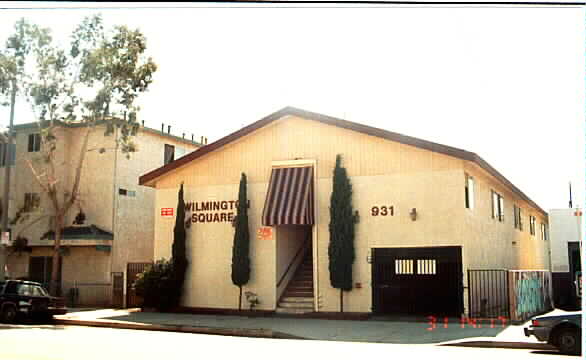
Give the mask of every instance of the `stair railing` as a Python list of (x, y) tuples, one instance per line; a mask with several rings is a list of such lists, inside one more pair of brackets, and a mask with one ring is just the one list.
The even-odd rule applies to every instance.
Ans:
[[(284, 286), (281, 290), (281, 286), (285, 280), (291, 272), (291, 269), (297, 269), (298, 266), (294, 267), (293, 265), (297, 263), (299, 266), (301, 256), (306, 252), (308, 248), (308, 244), (311, 244), (311, 240), (312, 236), (310, 231), (308, 238), (304, 242), (295, 255), (289, 264), (287, 268), (277, 283), (276, 288), (277, 286), (277, 299), (279, 299), (284, 289)], [(292, 276), (289, 276), (289, 279), (292, 279)]]

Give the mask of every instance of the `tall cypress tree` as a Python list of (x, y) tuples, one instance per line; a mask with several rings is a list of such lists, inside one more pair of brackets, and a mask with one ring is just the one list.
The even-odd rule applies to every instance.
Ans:
[(248, 224), (247, 203), (248, 205), (247, 194), (247, 182), (246, 175), (242, 172), (239, 188), (237, 212), (235, 222), (235, 228), (232, 259), (232, 272), (231, 276), (233, 284), (239, 287), (239, 310), (241, 310), (242, 294), (242, 286), (248, 282), (250, 277), (250, 265), (249, 252), (250, 238)]
[(180, 188), (178, 195), (177, 214), (174, 229), (174, 238), (172, 248), (172, 261), (173, 265), (171, 286), (173, 287), (173, 291), (172, 306), (178, 306), (180, 303), (181, 297), (183, 293), (185, 276), (188, 263), (186, 253), (186, 240), (185, 217), (185, 206), (183, 184), (182, 182)]
[(352, 290), (352, 266), (355, 256), (354, 244), (355, 230), (355, 217), (352, 207), (352, 187), (345, 168), (341, 166), (341, 155), (336, 155), (336, 163), (333, 174), (333, 187), (330, 204), (330, 222), (329, 226), (330, 236), (330, 241), (328, 250), (329, 260), (330, 282), (333, 287), (340, 289), (340, 307), (342, 313), (343, 311), (343, 292)]

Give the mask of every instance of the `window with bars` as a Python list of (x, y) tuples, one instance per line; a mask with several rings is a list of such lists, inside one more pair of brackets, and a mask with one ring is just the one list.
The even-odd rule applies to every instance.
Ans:
[(401, 275), (402, 274), (413, 274), (413, 260), (407, 259), (396, 259), (395, 262), (395, 274)]
[(492, 208), (492, 218), (496, 219), (501, 222), (505, 221), (504, 220), (504, 198), (500, 194), (493, 190), (491, 190)]
[(466, 174), (465, 187), (465, 204), (466, 208), (471, 209), (475, 208), (474, 207), (474, 178)]
[(548, 224), (542, 223), (541, 224), (541, 239), (545, 241), (547, 241), (548, 240), (547, 225)]
[(417, 274), (424, 275), (435, 275), (436, 273), (436, 260), (434, 259), (418, 259), (417, 262)]

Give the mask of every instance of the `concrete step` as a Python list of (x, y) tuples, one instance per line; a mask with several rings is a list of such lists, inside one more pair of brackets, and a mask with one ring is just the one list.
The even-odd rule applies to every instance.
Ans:
[(302, 280), (294, 279), (294, 280), (290, 282), (290, 284), (301, 285), (313, 286), (313, 281), (309, 280)]
[(284, 295), (284, 296), (289, 297), (311, 297), (313, 296), (313, 292), (311, 291), (286, 291)]
[(285, 302), (294, 302), (309, 303), (313, 303), (313, 297), (289, 297), (283, 296), (280, 301)]
[(311, 287), (298, 287), (292, 286), (294, 287), (288, 287), (286, 291), (290, 292), (294, 292), (297, 293), (302, 292), (312, 294), (313, 292), (313, 288)]
[(279, 302), (278, 307), (287, 308), (304, 309), (308, 309), (313, 310), (313, 302), (309, 303), (288, 302), (287, 302)]
[(313, 309), (303, 309), (287, 308), (277, 307), (276, 311), (277, 313), (286, 314), (304, 314), (313, 312)]

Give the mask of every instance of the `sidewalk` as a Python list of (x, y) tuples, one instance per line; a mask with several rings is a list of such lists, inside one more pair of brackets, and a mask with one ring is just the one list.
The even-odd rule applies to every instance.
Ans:
[[(440, 321), (433, 327), (424, 319), (414, 318), (410, 319), (388, 319), (374, 317), (368, 320), (330, 320), (273, 316), (267, 317), (252, 317), (228, 315), (200, 315), (177, 313), (142, 312), (138, 309), (127, 309), (121, 310), (109, 309), (78, 311), (72, 308), (70, 313), (55, 317), (58, 323), (68, 325), (97, 326), (132, 329), (185, 332), (224, 335), (293, 339), (347, 341), (410, 344), (426, 344), (489, 347), (519, 348), (543, 350), (553, 349), (549, 345), (538, 342), (534, 337), (524, 337), (523, 328), (528, 324), (512, 325), (499, 323), (461, 324), (458, 319), (452, 319), (446, 324)], [(550, 313), (557, 313), (561, 310), (555, 310)]]

